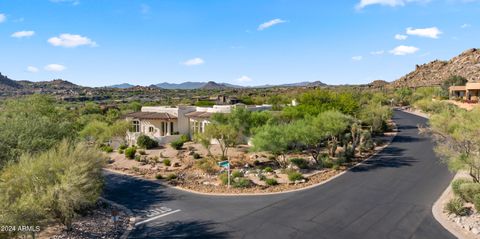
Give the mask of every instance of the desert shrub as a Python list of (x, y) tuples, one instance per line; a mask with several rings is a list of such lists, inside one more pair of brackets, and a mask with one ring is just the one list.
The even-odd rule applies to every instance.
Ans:
[(135, 158), (136, 150), (134, 147), (130, 147), (126, 149), (125, 150), (125, 156), (130, 159), (134, 159)]
[(322, 166), (325, 168), (332, 168), (334, 165), (333, 161), (329, 158), (328, 157), (324, 157), (323, 159), (322, 157)]
[(135, 157), (134, 157), (136, 161), (140, 161), (138, 162), (143, 161), (141, 159), (141, 155), (135, 155)]
[(296, 166), (301, 169), (307, 169), (309, 167), (308, 164), (307, 160), (306, 160), (302, 158), (294, 158), (290, 159), (290, 162), (294, 164)]
[(100, 149), (105, 152), (109, 153), (113, 152), (113, 148), (111, 146), (105, 145), (103, 146), (101, 146)]
[(470, 183), (471, 181), (467, 179), (463, 178), (458, 178), (460, 179), (455, 179), (451, 184), (452, 190), (455, 195), (459, 197), (460, 197), (460, 185), (466, 183)]
[(121, 149), (117, 152), (120, 154), (124, 154), (124, 150)]
[(262, 170), (265, 172), (273, 172), (273, 169), (270, 167), (266, 167)]
[(166, 178), (168, 181), (172, 180), (177, 179), (177, 175), (173, 173), (172, 173), (168, 175), (167, 176)]
[(149, 149), (153, 148), (158, 147), (158, 142), (146, 135), (142, 135), (137, 138), (137, 145), (142, 148)]
[(223, 185), (227, 185), (228, 183), (228, 174), (225, 172), (221, 174), (217, 177), (219, 178)]
[(333, 170), (339, 170), (340, 169), (340, 165), (336, 164), (332, 164), (334, 165), (331, 167)]
[(468, 215), (469, 211), (469, 209), (463, 206), (463, 202), (462, 199), (458, 198), (453, 198), (445, 205), (445, 209), (448, 213), (449, 214), (454, 214), (460, 216), (464, 216)]
[(214, 159), (206, 158), (205, 159), (201, 159), (195, 162), (195, 167), (199, 169), (208, 174), (213, 174), (217, 172), (218, 167)]
[(128, 146), (124, 144), (123, 144), (119, 146), (119, 150), (126, 150), (124, 149), (128, 148)]
[(190, 141), (190, 137), (187, 135), (184, 134), (180, 136), (179, 140), (185, 143), (186, 142)]
[(145, 150), (138, 150), (138, 153), (141, 155), (146, 155), (146, 154)]
[(237, 178), (244, 177), (244, 174), (241, 172), (236, 170), (237, 171), (233, 171), (231, 174), (232, 179), (233, 178)]
[(159, 180), (164, 178), (163, 177), (161, 174), (157, 174), (156, 173), (155, 178)]
[(192, 155), (194, 159), (200, 159), (201, 157), (201, 155), (197, 153), (195, 153)]
[(261, 174), (258, 175), (259, 180), (264, 181), (268, 178), (264, 175), (262, 174)]
[(303, 175), (301, 173), (294, 171), (290, 171), (292, 172), (288, 172), (288, 179), (293, 182), (294, 181), (301, 180), (303, 179)]
[(245, 178), (239, 178), (235, 180), (231, 180), (234, 182), (232, 182), (232, 186), (236, 188), (245, 188), (251, 186), (251, 181), (249, 179)]
[(182, 148), (184, 144), (185, 143), (181, 140), (179, 139), (174, 141), (173, 141), (170, 143), (171, 147), (177, 150), (183, 149)]
[(171, 166), (171, 160), (169, 159), (164, 159), (163, 162), (164, 165), (167, 166)]
[(476, 212), (480, 212), (480, 194), (476, 194), (474, 197), (473, 203), (475, 208), (478, 211)]
[(475, 195), (480, 194), (480, 183), (476, 183), (470, 182), (472, 183), (467, 183), (461, 184), (459, 188), (460, 192), (460, 197), (467, 202), (473, 203)]
[(270, 178), (268, 179), (266, 179), (265, 182), (267, 185), (272, 186), (276, 185), (278, 184), (277, 180)]

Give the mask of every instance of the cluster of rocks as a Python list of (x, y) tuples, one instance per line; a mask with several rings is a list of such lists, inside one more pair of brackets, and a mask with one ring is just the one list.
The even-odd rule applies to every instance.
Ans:
[[(124, 212), (100, 200), (95, 209), (91, 210), (87, 215), (78, 218), (74, 220), (73, 227), (70, 231), (63, 229), (53, 237), (61, 239), (64, 238), (72, 239), (81, 238), (101, 238), (105, 239), (116, 238), (120, 238), (127, 229), (130, 222), (130, 217)], [(119, 220), (114, 224), (112, 220), (112, 210), (118, 211)]]
[(459, 216), (452, 214), (448, 215), (448, 220), (449, 220), (455, 223), (462, 228), (469, 231), (475, 235), (480, 235), (480, 215), (477, 211), (477, 213), (473, 213), (467, 216)]
[(470, 82), (480, 81), (480, 49), (473, 48), (466, 51), (448, 61), (444, 61), (436, 60), (426, 64), (421, 65), (417, 65), (415, 70), (392, 83), (391, 86), (395, 88), (400, 87), (409, 87), (432, 86), (441, 84), (451, 76), (461, 76), (465, 78)]

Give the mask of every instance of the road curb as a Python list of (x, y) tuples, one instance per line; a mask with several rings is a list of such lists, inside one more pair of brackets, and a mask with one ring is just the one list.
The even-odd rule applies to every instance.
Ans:
[(100, 196), (100, 200), (104, 201), (114, 206), (115, 207), (119, 208), (124, 211), (125, 211), (129, 218), (129, 224), (127, 229), (120, 237), (120, 239), (127, 239), (132, 230), (136, 227), (135, 226), (136, 219), (132, 211), (126, 207), (122, 205), (104, 198)]
[(393, 140), (397, 135), (398, 129), (394, 121), (393, 124), (394, 127), (393, 132), (394, 134), (390, 137), (389, 141), (376, 152), (371, 155), (366, 159), (358, 163), (346, 170), (324, 181), (311, 185), (301, 188), (284, 191), (279, 192), (261, 193), (243, 193), (239, 194), (227, 193), (206, 193), (171, 185), (160, 180), (144, 178), (140, 176), (126, 173), (124, 172), (106, 168), (104, 170), (114, 173), (131, 176), (141, 180), (149, 181), (163, 186), (198, 195), (209, 196), (227, 197), (250, 196), (264, 196), (277, 195), (297, 192), (314, 188), (322, 185), (327, 183), (360, 166), (364, 164), (380, 153), (386, 148), (390, 145)]

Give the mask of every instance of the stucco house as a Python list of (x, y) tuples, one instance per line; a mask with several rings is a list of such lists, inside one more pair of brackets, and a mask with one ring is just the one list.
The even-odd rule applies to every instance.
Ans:
[(464, 86), (450, 86), (449, 89), (449, 97), (452, 99), (461, 99), (469, 101), (478, 101), (480, 98), (480, 82), (469, 82)]
[(236, 104), (234, 105), (215, 105), (211, 107), (179, 106), (175, 107), (160, 106), (148, 107), (142, 107), (140, 112), (134, 112), (126, 115), (125, 118), (132, 123), (131, 128), (127, 133), (126, 140), (129, 145), (135, 145), (137, 138), (141, 135), (146, 135), (156, 140), (161, 144), (166, 144), (178, 139), (182, 135), (188, 135), (192, 138), (195, 133), (204, 133), (206, 125), (210, 123), (210, 117), (215, 113), (229, 113), (236, 108), (244, 108), (250, 111), (272, 110), (272, 105), (252, 105)]

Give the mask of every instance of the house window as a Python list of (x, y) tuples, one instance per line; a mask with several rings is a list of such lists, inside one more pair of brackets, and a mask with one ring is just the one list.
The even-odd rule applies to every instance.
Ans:
[(170, 122), (170, 134), (173, 135), (174, 129), (174, 122)]
[(140, 122), (136, 120), (133, 121), (133, 126), (132, 128), (133, 132), (140, 132)]
[(204, 133), (204, 126), (203, 122), (199, 122), (199, 131), (200, 133)]
[(151, 133), (155, 132), (155, 131), (154, 127), (150, 126), (149, 129), (150, 134)]

